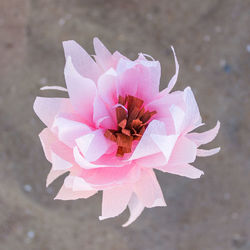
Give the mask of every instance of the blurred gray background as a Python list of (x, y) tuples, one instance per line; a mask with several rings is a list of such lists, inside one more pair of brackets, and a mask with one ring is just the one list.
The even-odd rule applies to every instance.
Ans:
[[(191, 0), (187, 1), (175, 0), (101, 0), (0, 0), (0, 250), (65, 250), (69, 249), (104, 250), (250, 250), (250, 98), (249, 64), (250, 60), (250, 0)], [(189, 84), (194, 91), (207, 128), (212, 128), (218, 119), (223, 123), (218, 137), (209, 147), (220, 145), (222, 149), (218, 155), (207, 158), (199, 158), (194, 165), (205, 171), (205, 176), (198, 180), (192, 180), (172, 175), (156, 173), (168, 204), (167, 208), (146, 209), (136, 222), (124, 229), (120, 225), (127, 219), (128, 211), (117, 218), (99, 222), (98, 217), (101, 212), (101, 196), (97, 195), (87, 200), (69, 201), (54, 201), (53, 198), (62, 182), (63, 177), (46, 189), (45, 182), (50, 165), (45, 158), (37, 135), (44, 126), (35, 115), (32, 108), (33, 102), (37, 95), (50, 96), (60, 96), (56, 91), (40, 91), (39, 88), (48, 84), (65, 86), (63, 74), (64, 58), (61, 41), (72, 39), (78, 41), (89, 53), (93, 53), (92, 38), (97, 35), (111, 51), (119, 50), (132, 59), (136, 58), (138, 52), (143, 52), (151, 55), (162, 63), (161, 88), (165, 87), (174, 72), (174, 62), (170, 47), (174, 45), (180, 65), (180, 75), (175, 89), (182, 89)]]

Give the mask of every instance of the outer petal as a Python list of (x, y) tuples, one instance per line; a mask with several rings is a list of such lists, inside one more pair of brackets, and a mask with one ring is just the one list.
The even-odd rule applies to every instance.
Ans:
[(63, 44), (65, 54), (65, 58), (71, 57), (72, 59), (73, 64), (79, 73), (83, 76), (91, 79), (95, 81), (96, 82), (101, 72), (100, 68), (98, 66), (88, 53), (78, 44), (74, 41), (70, 40), (72, 41), (64, 41)]
[(104, 190), (103, 193), (102, 210), (102, 214), (103, 215), (98, 218), (101, 220), (117, 216), (123, 212), (126, 208), (132, 194), (132, 188), (129, 186), (120, 186), (113, 188)]
[(96, 95), (96, 86), (94, 82), (90, 79), (89, 78), (85, 78), (78, 73), (74, 67), (71, 60), (71, 57), (68, 57), (67, 60), (64, 73), (65, 73), (65, 78), (71, 102), (79, 114), (81, 114), (83, 118), (87, 121), (92, 121), (93, 117), (93, 102)]
[(95, 57), (96, 61), (101, 68), (105, 71), (111, 67), (112, 63), (112, 55), (109, 51), (99, 39), (95, 37), (93, 41), (94, 45), (94, 47), (96, 55)]
[(37, 97), (34, 103), (33, 108), (35, 112), (37, 115), (46, 126), (51, 127), (53, 123), (55, 117), (58, 113), (65, 112), (74, 112), (73, 108), (68, 98), (53, 98)]
[(162, 171), (177, 175), (178, 175), (186, 177), (193, 179), (201, 178), (199, 177), (204, 174), (204, 172), (196, 168), (189, 164), (185, 163), (182, 164), (176, 165), (167, 164), (166, 166), (165, 166), (161, 168)]
[(201, 122), (202, 122), (200, 114), (199, 109), (192, 91), (190, 87), (187, 87), (184, 91), (184, 99), (186, 104), (185, 117), (183, 125), (183, 133), (188, 132), (196, 128), (202, 124)]
[(163, 90), (160, 94), (161, 96), (167, 94), (165, 93), (169, 93), (173, 88), (174, 87), (178, 77), (179, 71), (179, 66), (178, 61), (176, 56), (175, 51), (172, 45), (171, 47), (172, 51), (173, 51), (175, 62), (175, 69), (176, 67), (175, 71), (176, 70), (174, 75), (171, 79), (169, 83), (167, 88)]
[(99, 129), (83, 136), (77, 139), (76, 138), (76, 143), (79, 149), (87, 161), (91, 162), (95, 161), (103, 155), (108, 149), (111, 143), (104, 137), (104, 133), (103, 130)]
[(216, 147), (218, 148), (214, 148), (209, 150), (199, 149), (197, 149), (197, 156), (202, 157), (212, 156), (213, 155), (219, 152), (220, 151), (220, 147)]
[(143, 169), (142, 171), (140, 180), (136, 183), (134, 185), (134, 191), (143, 204), (144, 206), (149, 207), (162, 206), (166, 206), (166, 205), (162, 192), (155, 175), (152, 169)]
[(188, 138), (196, 143), (198, 147), (203, 144), (205, 144), (211, 142), (217, 135), (220, 127), (220, 123), (218, 120), (216, 126), (212, 129), (208, 131), (201, 133), (190, 133), (186, 135), (187, 137)]
[(123, 224), (123, 227), (126, 227), (136, 220), (140, 215), (144, 209), (146, 207), (140, 201), (134, 193), (133, 193), (131, 198), (128, 204), (128, 205), (130, 212), (130, 216), (127, 222)]
[(138, 144), (129, 160), (133, 160), (137, 159), (160, 152), (160, 150), (151, 137), (151, 134), (165, 135), (166, 134), (165, 125), (163, 122), (155, 120), (154, 120), (150, 122), (141, 139)]

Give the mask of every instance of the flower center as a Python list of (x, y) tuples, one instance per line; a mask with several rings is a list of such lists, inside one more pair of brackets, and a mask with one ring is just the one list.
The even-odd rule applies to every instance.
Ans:
[(117, 130), (109, 129), (105, 131), (105, 137), (117, 143), (118, 148), (117, 149), (116, 156), (123, 157), (125, 153), (131, 153), (132, 143), (135, 140), (140, 140), (147, 127), (150, 120), (153, 115), (157, 113), (156, 111), (145, 111), (143, 105), (144, 101), (136, 97), (129, 95), (125, 97), (119, 96), (118, 103), (116, 110), (117, 126)]

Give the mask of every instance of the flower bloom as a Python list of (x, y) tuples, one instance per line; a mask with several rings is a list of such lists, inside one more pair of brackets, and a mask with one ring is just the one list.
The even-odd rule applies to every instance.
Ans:
[(63, 42), (66, 60), (65, 71), (64, 70), (67, 89), (60, 87), (45, 87), (45, 89), (53, 89), (64, 90), (68, 92), (70, 98), (51, 98), (37, 97), (34, 104), (35, 112), (47, 127), (39, 135), (46, 157), (52, 164), (47, 180), (47, 185), (64, 173), (69, 172), (55, 199), (70, 200), (89, 197), (103, 190), (102, 213), (99, 219), (104, 219), (117, 216), (128, 206), (130, 211), (130, 218), (123, 226), (129, 225), (139, 216), (145, 207), (167, 206), (153, 169), (194, 179), (200, 177), (203, 172), (189, 164), (195, 161), (197, 155), (201, 157), (212, 155), (218, 152), (219, 148), (209, 150), (199, 149), (201, 145), (212, 141), (218, 133), (220, 122), (211, 130), (201, 133), (191, 132), (196, 128), (203, 125), (197, 104), (190, 86), (181, 91), (170, 92), (177, 81), (179, 66), (174, 52), (176, 71), (169, 83), (167, 88), (160, 92), (159, 90), (161, 71), (160, 63), (141, 52), (135, 61), (130, 60), (118, 52), (111, 54), (96, 37), (94, 43), (95, 54), (94, 59), (74, 41)]

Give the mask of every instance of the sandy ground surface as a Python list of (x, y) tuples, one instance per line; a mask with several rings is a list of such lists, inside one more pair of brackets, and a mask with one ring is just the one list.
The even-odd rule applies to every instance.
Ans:
[[(0, 0), (0, 172), (0, 250), (64, 250), (68, 249), (107, 250), (215, 250), (250, 250), (250, 104), (250, 90), (249, 67), (250, 57), (249, 16), (250, 0), (214, 0), (204, 1), (198, 0), (180, 1), (160, 0), (156, 1), (144, 0), (139, 1), (123, 0), (100, 1), (96, 0)], [(156, 173), (160, 182), (168, 204), (167, 208), (147, 209), (135, 223), (125, 229), (119, 226), (127, 219), (128, 211), (116, 219), (99, 222), (97, 218), (101, 211), (101, 195), (86, 200), (70, 201), (54, 201), (53, 198), (62, 182), (62, 177), (46, 190), (45, 182), (50, 166), (43, 154), (37, 135), (43, 126), (32, 110), (33, 101), (37, 95), (54, 96), (59, 94), (39, 91), (39, 88), (47, 84), (64, 86), (63, 72), (64, 58), (61, 41), (74, 39), (84, 46), (89, 52), (93, 54), (92, 41), (94, 36), (100, 37), (111, 51), (118, 49), (132, 59), (141, 51), (151, 55), (162, 63), (162, 89), (175, 71), (170, 46), (174, 44), (180, 64), (180, 75), (176, 89), (183, 89), (187, 84), (192, 87), (200, 105), (200, 109), (208, 128), (214, 126), (217, 120), (221, 121), (222, 127), (218, 137), (210, 146), (222, 145), (221, 153), (213, 157), (197, 160), (194, 165), (205, 171), (205, 176), (198, 180), (191, 180), (167, 174)]]

